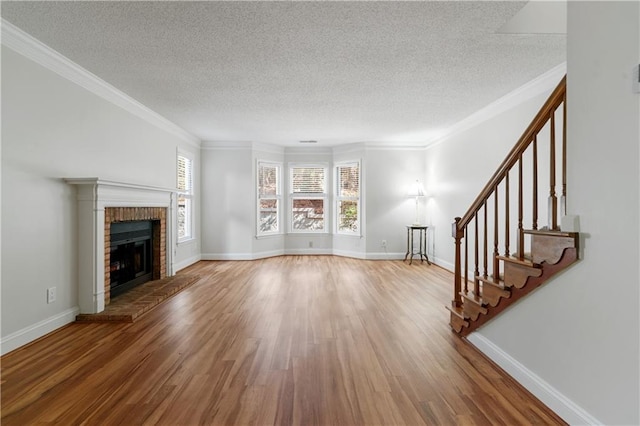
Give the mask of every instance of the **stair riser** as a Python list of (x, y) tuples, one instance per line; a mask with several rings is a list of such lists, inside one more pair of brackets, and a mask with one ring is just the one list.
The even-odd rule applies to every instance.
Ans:
[(482, 297), (483, 301), (487, 302), (490, 306), (495, 307), (499, 303), (502, 298), (509, 298), (511, 294), (508, 290), (501, 289), (498, 287), (487, 283), (483, 283), (482, 292)]
[(578, 236), (569, 236), (533, 235), (532, 237), (532, 245), (533, 263), (540, 263), (545, 262), (548, 264), (555, 264), (559, 262), (566, 248), (577, 248)]
[(455, 314), (451, 313), (450, 316), (451, 317), (450, 321), (450, 325), (452, 329), (458, 333), (459, 333), (463, 330), (462, 329), (469, 326), (469, 323)]
[(464, 316), (474, 321), (477, 320), (479, 315), (487, 313), (487, 309), (475, 303), (465, 299), (463, 307)]
[(523, 288), (527, 281), (531, 277), (540, 277), (542, 273), (542, 269), (534, 268), (510, 262), (506, 261), (504, 263), (504, 282), (506, 287), (514, 287), (519, 289)]

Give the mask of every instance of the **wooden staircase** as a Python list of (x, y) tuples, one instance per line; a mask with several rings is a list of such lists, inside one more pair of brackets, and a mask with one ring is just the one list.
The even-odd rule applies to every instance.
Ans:
[[(566, 212), (566, 76), (559, 84), (463, 217), (457, 217), (452, 226), (452, 235), (455, 241), (454, 297), (450, 309), (450, 325), (455, 332), (464, 336), (480, 327), (517, 301), (578, 260), (579, 233), (561, 231), (558, 222)], [(538, 220), (545, 197), (539, 194), (538, 187), (548, 185), (549, 192), (546, 201), (547, 225), (538, 230)], [(513, 238), (516, 246), (514, 254), (509, 253)], [(555, 183), (558, 172), (562, 175), (561, 185)], [(524, 229), (524, 221), (530, 221), (530, 229)], [(559, 203), (556, 193), (557, 188), (561, 193)], [(561, 139), (561, 144), (556, 144), (556, 139)]]

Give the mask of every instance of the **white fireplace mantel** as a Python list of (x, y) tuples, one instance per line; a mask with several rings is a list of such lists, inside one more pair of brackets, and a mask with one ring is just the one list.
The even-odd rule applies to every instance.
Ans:
[(176, 238), (175, 232), (176, 214), (175, 210), (177, 189), (173, 188), (165, 188), (102, 180), (98, 178), (64, 178), (66, 183), (77, 186), (78, 212), (78, 234), (79, 268), (78, 272), (80, 313), (99, 313), (105, 309), (105, 296), (104, 292), (105, 278), (105, 207), (158, 207), (167, 208), (166, 233), (166, 254), (167, 276), (174, 275), (173, 255)]

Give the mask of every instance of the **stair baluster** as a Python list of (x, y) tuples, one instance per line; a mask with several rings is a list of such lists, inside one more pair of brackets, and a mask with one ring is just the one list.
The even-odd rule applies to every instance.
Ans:
[(498, 189), (497, 184), (494, 190), (494, 241), (493, 264), (493, 281), (498, 283), (500, 274), (499, 261), (498, 257), (499, 255), (499, 210)]
[(562, 139), (562, 183), (561, 206), (561, 216), (565, 216), (567, 214), (566, 209), (566, 161), (567, 157), (566, 152), (566, 130), (567, 128), (566, 123), (567, 106), (566, 99), (566, 93), (565, 91), (563, 104)]
[(510, 200), (509, 193), (510, 190), (509, 185), (509, 173), (507, 172), (505, 176), (505, 246), (504, 257), (510, 257), (509, 246), (509, 241), (510, 237), (509, 232), (509, 198)]
[(465, 246), (465, 250), (464, 279), (464, 289), (465, 295), (468, 291), (468, 281), (469, 283), (468, 276), (468, 228), (469, 227), (465, 226), (464, 231)]
[(485, 200), (484, 205), (484, 233), (483, 240), (484, 244), (483, 249), (483, 276), (485, 279), (488, 275), (488, 238), (487, 231), (488, 233), (487, 218), (487, 200)]
[(532, 154), (533, 160), (532, 158), (533, 164), (532, 166), (533, 170), (533, 197), (532, 202), (533, 206), (532, 210), (532, 229), (537, 231), (538, 227), (538, 170), (538, 162), (537, 139), (537, 134), (533, 140)]
[(475, 247), (474, 254), (475, 267), (474, 272), (474, 294), (479, 295), (479, 283), (477, 278), (479, 275), (479, 240), (478, 235), (479, 237), (478, 226), (478, 211), (476, 211), (475, 216), (475, 236), (474, 243)]
[(522, 152), (519, 157), (518, 164), (518, 221), (517, 228), (518, 226), (517, 243), (517, 255), (520, 260), (524, 259), (524, 242), (523, 219), (523, 177)]
[(550, 112), (550, 169), (550, 180), (549, 203), (548, 207), (549, 209), (549, 219), (548, 221), (550, 229), (555, 230), (559, 229), (557, 225), (557, 199), (555, 190), (556, 182), (556, 156), (555, 133), (555, 111)]

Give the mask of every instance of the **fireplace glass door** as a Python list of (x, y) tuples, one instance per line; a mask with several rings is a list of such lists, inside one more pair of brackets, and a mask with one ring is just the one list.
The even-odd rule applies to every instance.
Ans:
[(134, 221), (130, 222), (115, 222), (111, 224), (110, 261), (110, 296), (114, 297), (127, 291), (134, 287), (152, 279), (153, 252), (152, 247), (152, 221)]

